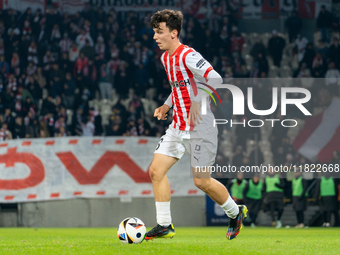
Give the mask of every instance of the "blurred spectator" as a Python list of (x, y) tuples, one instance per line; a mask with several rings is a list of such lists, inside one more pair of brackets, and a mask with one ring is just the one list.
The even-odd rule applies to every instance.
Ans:
[(314, 58), (313, 61), (312, 66), (313, 70), (316, 66), (320, 66), (323, 67), (324, 63), (323, 57), (322, 56), (320, 52), (318, 52)]
[(8, 130), (8, 125), (5, 121), (4, 124), (3, 122), (0, 130), (0, 141), (9, 140), (13, 139), (12, 138), (12, 134), (10, 130)]
[(71, 135), (75, 136), (73, 135), (81, 136), (83, 131), (81, 125), (83, 117), (83, 110), (81, 107), (77, 109), (76, 113), (74, 113), (72, 117), (71, 128), (70, 126), (71, 131)]
[(80, 34), (76, 37), (76, 40), (77, 46), (80, 50), (85, 46), (86, 42), (89, 42), (89, 46), (93, 46), (94, 45), (93, 40), (88, 32), (87, 34), (85, 29), (81, 29), (81, 30)]
[(333, 19), (332, 17), (332, 13), (326, 10), (325, 4), (324, 6), (323, 4), (317, 18), (317, 25), (320, 30), (322, 38), (322, 39), (328, 43), (330, 42), (330, 29), (332, 26)]
[(340, 81), (340, 74), (339, 70), (335, 68), (335, 63), (330, 61), (328, 70), (325, 75), (326, 81), (326, 85), (331, 93), (335, 95), (339, 95)]
[(54, 63), (55, 59), (52, 54), (50, 50), (47, 50), (43, 58), (43, 69), (45, 73), (49, 72), (51, 68), (53, 63)]
[(273, 30), (272, 33), (272, 37), (269, 39), (268, 44), (268, 51), (271, 56), (272, 56), (273, 60), (275, 66), (280, 67), (280, 65), (282, 58), (283, 50), (285, 46), (285, 41), (282, 37), (278, 36), (278, 34), (276, 30)]
[(60, 40), (59, 45), (60, 49), (62, 53), (68, 53), (71, 48), (73, 42), (72, 41), (68, 36), (68, 34), (66, 31), (63, 36), (63, 39)]
[(339, 70), (340, 66), (340, 50), (339, 39), (336, 37), (334, 37), (333, 40), (333, 42), (329, 49), (329, 55), (330, 61), (335, 63), (336, 66)]
[(322, 40), (319, 40), (318, 48), (318, 52), (320, 52), (323, 58), (324, 59), (328, 59), (329, 57), (329, 48), (326, 43), (325, 40), (321, 39)]
[(324, 65), (320, 65), (320, 62), (318, 61), (314, 62), (313, 61), (312, 77), (319, 78), (320, 78), (324, 77), (325, 73), (325, 67)]
[(302, 21), (300, 17), (299, 16), (297, 11), (293, 11), (290, 17), (288, 17), (285, 23), (286, 28), (288, 29), (289, 41), (290, 43), (294, 42), (301, 30), (302, 26)]
[[(324, 222), (322, 226), (325, 227), (330, 227), (331, 218), (331, 214), (334, 214), (335, 221), (334, 225), (337, 226), (339, 225), (339, 218), (337, 202), (337, 196), (338, 190), (335, 182), (332, 176), (332, 173), (328, 172), (324, 173), (323, 174), (323, 175), (318, 181), (316, 186), (315, 195), (314, 194), (315, 201), (318, 201), (320, 209), (323, 213), (323, 220)], [(320, 200), (318, 200), (318, 199), (320, 195)]]
[(111, 127), (109, 129), (106, 134), (106, 136), (122, 136), (123, 134), (122, 129), (121, 131), (120, 125), (116, 124)]
[(234, 200), (237, 204), (242, 204), (244, 203), (243, 199), (244, 199), (243, 193), (245, 188), (247, 184), (247, 182), (243, 177), (243, 173), (239, 172), (237, 174), (237, 178), (233, 179), (232, 179), (227, 188), (231, 193), (231, 195)]
[(105, 59), (106, 47), (104, 42), (104, 38), (102, 36), (98, 36), (97, 41), (97, 43), (95, 45), (95, 53), (96, 55), (95, 60), (98, 61), (103, 61)]
[(65, 118), (64, 116), (59, 116), (57, 121), (56, 121), (54, 126), (55, 128), (56, 135), (58, 136), (58, 132), (59, 134), (61, 129), (62, 129), (63, 132), (60, 133), (64, 134), (64, 133), (67, 134), (64, 132), (66, 127)]
[(26, 125), (26, 138), (36, 138), (40, 137), (40, 130), (38, 121), (35, 117), (34, 119), (28, 118), (29, 121)]
[(306, 64), (306, 67), (310, 70), (311, 70), (313, 65), (313, 61), (315, 57), (316, 54), (314, 48), (313, 49), (313, 44), (309, 42), (307, 45), (303, 58), (301, 62)]
[(245, 61), (244, 60), (238, 53), (234, 52), (232, 55), (233, 68), (232, 73), (233, 73), (235, 77), (239, 77), (243, 75), (242, 65), (243, 66), (245, 65)]
[(297, 76), (297, 78), (304, 78), (311, 77), (311, 74), (310, 69), (307, 68), (307, 64), (306, 63), (302, 63), (301, 66), (300, 70)]
[(83, 68), (88, 64), (88, 59), (82, 51), (76, 61), (74, 68), (74, 75), (79, 75), (83, 72)]
[(45, 117), (44, 115), (44, 119), (47, 129), (47, 130), (49, 134), (49, 136), (52, 136), (53, 137), (55, 132), (54, 125), (54, 119), (53, 114), (49, 112)]
[(259, 178), (258, 174), (248, 181), (243, 191), (243, 197), (246, 205), (249, 211), (249, 214), (251, 223), (251, 227), (256, 227), (256, 223), (257, 215), (261, 208), (262, 199), (263, 185), (263, 181)]
[(302, 174), (300, 171), (296, 171), (298, 172), (295, 172), (295, 177), (292, 182), (292, 189), (293, 205), (294, 211), (295, 209), (298, 224), (294, 227), (299, 228), (303, 228), (305, 227), (304, 222), (304, 211), (306, 210), (307, 198), (306, 189), (307, 191), (307, 183), (305, 179), (304, 180)]
[(33, 61), (34, 64), (38, 64), (38, 49), (35, 41), (32, 41), (30, 44), (30, 45), (28, 49), (28, 56), (27, 61)]
[[(282, 178), (281, 180), (278, 174), (274, 172), (274, 168), (272, 167), (271, 167), (268, 172), (269, 173), (265, 178), (264, 182), (263, 189), (265, 193), (263, 201), (263, 208), (264, 212), (269, 211), (271, 216), (272, 224), (273, 227), (280, 228), (282, 227), (281, 219), (283, 212), (284, 208), (283, 199), (283, 193), (284, 183)], [(276, 217), (275, 212), (277, 212), (277, 216)]]
[(81, 122), (82, 134), (82, 136), (94, 136), (95, 130), (95, 126), (92, 122), (91, 120), (91, 116), (87, 116), (84, 121), (85, 122)]
[(75, 62), (77, 60), (79, 53), (79, 48), (78, 48), (76, 43), (73, 43), (69, 51), (69, 59), (71, 62)]
[(254, 62), (256, 62), (258, 66), (258, 72), (261, 78), (262, 77), (267, 77), (269, 69), (269, 65), (267, 59), (261, 54), (263, 53), (258, 53), (257, 58), (255, 58)]
[(107, 99), (111, 100), (112, 95), (111, 94), (113, 85), (112, 87), (113, 78), (112, 75), (108, 72), (107, 65), (106, 63), (102, 63), (99, 71), (100, 77), (99, 88), (101, 96), (101, 99)]
[(87, 40), (86, 39), (85, 44), (81, 49), (80, 47), (80, 54), (84, 54), (86, 58), (93, 60), (95, 59), (95, 57), (96, 53), (94, 48), (91, 44), (89, 40)]
[(295, 41), (295, 44), (297, 48), (298, 57), (298, 61), (301, 62), (303, 60), (306, 49), (306, 47), (308, 43), (308, 42), (307, 38), (304, 37), (299, 34), (298, 33), (297, 38)]
[(265, 45), (263, 43), (261, 38), (258, 38), (255, 44), (254, 43), (250, 52), (250, 54), (253, 58), (253, 59), (257, 58), (258, 54), (260, 53), (264, 56), (266, 56), (267, 51)]
[(233, 26), (232, 29), (232, 34), (230, 39), (231, 43), (230, 51), (231, 53), (238, 52), (240, 56), (241, 55), (242, 49), (242, 47), (245, 42), (245, 40), (242, 35), (238, 33), (238, 28), (235, 26)]
[(7, 76), (10, 72), (9, 64), (5, 61), (5, 59), (4, 55), (0, 55), (0, 73), (1, 73)]
[(22, 118), (21, 116), (17, 116), (15, 120), (15, 123), (12, 135), (14, 139), (16, 139), (25, 138), (26, 133), (26, 129), (24, 125), (23, 126)]
[(139, 136), (149, 136), (150, 134), (150, 128), (151, 130), (149, 123), (145, 119), (141, 118), (140, 117), (137, 121), (137, 125), (138, 131)]
[(68, 72), (67, 71), (65, 79), (66, 78), (64, 85), (63, 101), (66, 108), (69, 109), (73, 109), (74, 101), (75, 96), (76, 84), (70, 72)]
[(19, 76), (20, 72), (20, 60), (19, 56), (17, 52), (13, 52), (12, 58), (10, 64), (11, 72), (15, 74), (17, 76)]

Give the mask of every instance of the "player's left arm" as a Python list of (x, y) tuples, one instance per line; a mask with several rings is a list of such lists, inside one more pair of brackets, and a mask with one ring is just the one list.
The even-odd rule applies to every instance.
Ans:
[(187, 66), (192, 73), (194, 77), (201, 81), (198, 85), (193, 79), (191, 82), (192, 88), (193, 86), (194, 96), (192, 99), (191, 104), (188, 121), (189, 126), (192, 121), (195, 126), (199, 124), (202, 119), (200, 112), (202, 98), (205, 98), (209, 96), (209, 94), (213, 93), (211, 89), (222, 83), (222, 78), (213, 68), (210, 63), (206, 60), (197, 52), (190, 52), (185, 59), (185, 62)]

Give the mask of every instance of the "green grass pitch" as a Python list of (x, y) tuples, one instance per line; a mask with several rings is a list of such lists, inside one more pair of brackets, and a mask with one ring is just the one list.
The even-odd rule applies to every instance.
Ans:
[(339, 254), (340, 250), (340, 228), (317, 228), (299, 229), (254, 228), (244, 227), (237, 238), (230, 241), (225, 238), (226, 227), (194, 227), (190, 228), (176, 227), (176, 236), (172, 239), (159, 239), (138, 244), (128, 245), (121, 244), (116, 233), (117, 229), (113, 228), (53, 228), (41, 228), (37, 229), (31, 228), (0, 228), (0, 254), (30, 254), (34, 255), (45, 254), (68, 254), (73, 255), (94, 254), (98, 254), (102, 255), (107, 254), (123, 255), (144, 254), (170, 254), (174, 255), (181, 254), (236, 254), (240, 255), (247, 254), (328, 254)]

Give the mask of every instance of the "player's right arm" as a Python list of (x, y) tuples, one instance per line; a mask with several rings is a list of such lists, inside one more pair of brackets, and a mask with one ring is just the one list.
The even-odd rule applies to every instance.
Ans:
[(160, 120), (166, 120), (167, 114), (165, 114), (169, 111), (170, 107), (168, 105), (164, 104), (160, 107), (156, 108), (154, 113), (154, 117), (157, 117), (159, 121)]
[(169, 97), (167, 99), (164, 104), (160, 107), (156, 108), (154, 113), (154, 117), (157, 117), (159, 121), (160, 120), (166, 120), (167, 113), (172, 106), (172, 93), (170, 93)]

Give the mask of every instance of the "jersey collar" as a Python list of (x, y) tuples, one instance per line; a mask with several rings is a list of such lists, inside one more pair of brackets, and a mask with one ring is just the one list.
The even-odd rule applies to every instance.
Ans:
[(182, 44), (179, 45), (181, 46), (178, 46), (174, 53), (171, 55), (169, 56), (172, 57), (174, 56), (183, 49), (184, 45)]

